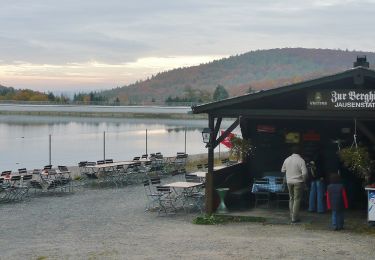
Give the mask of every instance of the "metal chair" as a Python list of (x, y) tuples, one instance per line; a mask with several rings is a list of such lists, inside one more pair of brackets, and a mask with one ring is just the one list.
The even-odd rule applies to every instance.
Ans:
[(278, 191), (275, 192), (276, 198), (277, 208), (281, 207), (280, 206), (280, 203), (284, 203), (288, 205), (289, 201), (289, 193), (287, 189), (286, 183), (284, 178), (276, 178), (275, 181), (276, 185), (282, 185), (282, 190)]
[(158, 204), (158, 202), (160, 194), (154, 191), (151, 186), (150, 181), (151, 180), (144, 180), (143, 183), (144, 188), (146, 197), (147, 198), (147, 202), (145, 207), (145, 211), (148, 211), (155, 208), (157, 207), (154, 205)]
[(71, 173), (67, 167), (68, 166), (61, 165), (59, 166), (58, 167), (59, 171), (59, 175), (58, 178), (61, 186), (66, 190), (67, 187), (70, 193), (71, 190), (72, 192), (72, 179), (70, 173)]
[(176, 200), (177, 199), (172, 196), (172, 192), (170, 187), (160, 186), (156, 186), (156, 191), (158, 195), (159, 210), (158, 212), (159, 216), (162, 212), (166, 214), (166, 215), (171, 214), (175, 214), (177, 211), (177, 209), (175, 205)]
[[(255, 203), (254, 207), (257, 207), (259, 202), (266, 202), (267, 207), (269, 207), (271, 194), (268, 190), (264, 189), (258, 189), (258, 190), (253, 192), (253, 193), (255, 196)], [(269, 180), (264, 178), (259, 178), (261, 179), (254, 179), (254, 185), (269, 185)]]
[(201, 164), (197, 164), (196, 166), (198, 170), (203, 170), (203, 165)]

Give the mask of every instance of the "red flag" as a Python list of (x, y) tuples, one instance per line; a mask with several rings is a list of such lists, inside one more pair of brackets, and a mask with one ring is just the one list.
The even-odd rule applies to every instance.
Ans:
[[(228, 134), (228, 135), (221, 143), (227, 147), (230, 148), (232, 147), (231, 138), (235, 136), (235, 134), (231, 133)], [(221, 135), (225, 132), (221, 130)]]

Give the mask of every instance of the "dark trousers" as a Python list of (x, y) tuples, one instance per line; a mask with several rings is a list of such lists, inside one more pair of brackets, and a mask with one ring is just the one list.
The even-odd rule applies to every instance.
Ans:
[(343, 229), (344, 225), (344, 211), (342, 210), (332, 210), (332, 227), (337, 230)]

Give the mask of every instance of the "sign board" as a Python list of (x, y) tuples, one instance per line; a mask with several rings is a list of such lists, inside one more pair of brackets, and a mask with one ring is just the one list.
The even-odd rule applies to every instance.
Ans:
[(290, 132), (285, 135), (285, 141), (286, 143), (295, 144), (300, 142), (300, 134), (297, 132)]
[(312, 132), (314, 131), (310, 131), (308, 132), (303, 134), (303, 141), (320, 141), (320, 134), (318, 133)]
[(314, 91), (309, 93), (307, 99), (307, 105), (308, 109), (325, 110), (375, 110), (375, 90), (347, 90), (341, 89), (339, 90), (330, 90)]
[(368, 190), (368, 221), (375, 221), (375, 190)]
[(274, 126), (270, 125), (257, 125), (257, 132), (271, 133), (275, 133), (275, 131), (276, 131)]

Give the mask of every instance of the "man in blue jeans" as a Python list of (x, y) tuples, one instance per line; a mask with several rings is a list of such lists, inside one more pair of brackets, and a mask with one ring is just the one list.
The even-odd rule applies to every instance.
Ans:
[(324, 197), (325, 185), (324, 187), (323, 176), (321, 170), (317, 168), (315, 163), (314, 161), (310, 161), (308, 165), (309, 173), (311, 181), (310, 187), (309, 202), (309, 206), (308, 211), (312, 212), (325, 213)]

